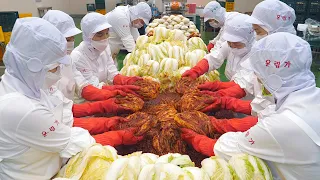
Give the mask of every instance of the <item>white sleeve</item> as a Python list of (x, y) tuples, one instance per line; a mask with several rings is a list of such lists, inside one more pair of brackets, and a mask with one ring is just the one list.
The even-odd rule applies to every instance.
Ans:
[(76, 90), (81, 96), (82, 92), (82, 89), (88, 85), (89, 85), (89, 83), (84, 77), (81, 73), (81, 72), (76, 69), (76, 65), (74, 64), (73, 63), (72, 67), (74, 75), (74, 77), (76, 85)]
[(53, 152), (60, 153), (61, 158), (69, 158), (77, 153), (81, 151), (85, 148), (95, 143), (95, 141), (88, 131), (81, 128), (71, 128), (67, 126), (55, 119), (54, 115), (48, 108), (43, 107), (34, 110), (28, 113), (20, 122), (16, 129), (15, 136), (18, 142), (29, 147), (47, 152)]
[(131, 33), (130, 26), (130, 21), (125, 17), (115, 17), (119, 14), (115, 13), (112, 13), (108, 18), (109, 22), (112, 26), (113, 31), (119, 36), (124, 46), (128, 52), (132, 52), (135, 48), (135, 43), (134, 38)]
[(131, 28), (131, 32), (135, 42), (136, 42), (137, 38), (141, 35), (140, 34), (137, 28)]
[(209, 71), (215, 70), (221, 67), (224, 62), (224, 61), (228, 56), (230, 49), (227, 43), (228, 42), (224, 42), (222, 46), (219, 48), (213, 51), (212, 51), (204, 57), (204, 58), (208, 60), (209, 68), (208, 72)]
[(106, 54), (108, 59), (107, 62), (106, 66), (107, 68), (108, 73), (107, 82), (109, 84), (113, 84), (113, 80), (115, 76), (119, 74), (119, 72), (117, 68), (113, 59), (112, 60), (112, 55), (111, 51), (110, 46), (106, 49)]
[(236, 83), (242, 88), (246, 90), (246, 92), (252, 95), (254, 95), (254, 86), (255, 88), (258, 84), (256, 83), (260, 83), (257, 80), (256, 76), (253, 71), (251, 71), (246, 69), (242, 69), (238, 71), (237, 72), (232, 78), (232, 80)]
[(222, 27), (216, 37), (212, 40), (211, 39), (210, 43), (216, 45), (217, 42), (221, 40), (220, 39), (222, 35)]
[(99, 82), (100, 84), (99, 78), (94, 74), (92, 69), (90, 68), (91, 66), (84, 60), (80, 58), (82, 58), (80, 54), (76, 52), (72, 52), (71, 55), (72, 60), (74, 60), (76, 68), (88, 82), (90, 84), (96, 87), (99, 87)]
[(261, 120), (254, 126), (245, 132), (230, 132), (225, 134), (221, 136), (215, 145), (214, 148), (215, 155), (224, 158), (228, 160), (232, 156), (236, 154), (243, 153), (247, 153), (254, 156), (258, 157), (262, 159), (274, 162), (284, 162), (284, 155), (280, 146), (267, 127), (269, 122), (273, 120), (269, 118), (264, 118), (266, 119)]

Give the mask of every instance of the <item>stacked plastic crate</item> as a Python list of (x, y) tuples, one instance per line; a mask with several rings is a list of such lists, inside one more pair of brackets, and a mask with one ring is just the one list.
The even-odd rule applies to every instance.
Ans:
[(303, 24), (307, 18), (311, 18), (320, 21), (320, 0), (282, 0), (283, 2), (287, 4), (294, 9), (296, 14), (296, 18), (295, 25), (299, 24)]

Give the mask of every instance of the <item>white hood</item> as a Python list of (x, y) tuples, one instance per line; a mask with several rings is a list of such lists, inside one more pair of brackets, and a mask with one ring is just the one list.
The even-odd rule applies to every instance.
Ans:
[(268, 32), (269, 35), (273, 33), (280, 32), (286, 32), (294, 34), (296, 34), (296, 31), (293, 25), (296, 19), (295, 12), (291, 7), (284, 3), (278, 0), (265, 0), (261, 2), (255, 7), (251, 16), (246, 22), (259, 25)]
[(131, 21), (138, 19), (142, 19), (146, 25), (148, 25), (151, 18), (152, 18), (152, 14), (150, 6), (146, 3), (145, 2), (141, 2), (134, 6), (129, 6), (130, 17)]
[(71, 37), (81, 33), (82, 31), (78, 29), (75, 25), (74, 21), (73, 21), (72, 17), (65, 13), (61, 11), (57, 10), (49, 10), (43, 17), (43, 18), (52, 24), (67, 38), (67, 37)]
[(212, 1), (206, 5), (203, 11), (204, 17), (204, 22), (208, 21), (210, 19), (214, 19), (218, 21), (221, 26), (223, 26), (225, 21), (225, 16), (226, 12), (225, 8), (221, 7), (221, 5), (216, 1)]
[(88, 46), (92, 48), (92, 39), (96, 33), (105, 29), (107, 29), (111, 27), (111, 25), (107, 22), (107, 18), (103, 15), (99, 13), (94, 12), (86, 14), (81, 21), (81, 28), (83, 32), (83, 40)]
[(296, 91), (313, 86), (315, 86), (315, 79), (314, 75), (310, 70), (312, 62), (312, 58), (310, 46), (308, 43), (299, 37), (288, 33), (281, 32), (270, 35), (257, 42), (252, 48), (251, 51), (250, 61), (254, 71), (257, 76), (263, 83), (263, 84), (268, 91), (273, 94), (276, 100), (277, 108), (278, 109), (289, 94)]
[(69, 56), (67, 56), (67, 43), (65, 37), (51, 24), (45, 20), (38, 18), (24, 18), (17, 20), (14, 26), (10, 42), (7, 47), (4, 56), (4, 63), (6, 67), (6, 72), (3, 78), (8, 80), (7, 82), (15, 89), (29, 98), (40, 99), (41, 95), (40, 90), (44, 84), (45, 76), (48, 70), (48, 66), (53, 64), (60, 63), (66, 64), (70, 62)]
[(254, 41), (254, 32), (253, 28), (251, 24), (245, 22), (250, 16), (244, 14), (240, 14), (236, 16), (235, 16), (226, 22), (225, 26), (224, 27), (224, 34), (223, 32), (222, 38), (227, 41), (234, 42), (241, 42), (245, 44), (248, 49), (249, 52), (251, 48)]

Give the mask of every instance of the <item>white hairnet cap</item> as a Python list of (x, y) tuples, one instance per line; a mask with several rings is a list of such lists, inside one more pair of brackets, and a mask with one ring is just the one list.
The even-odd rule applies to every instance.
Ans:
[(83, 32), (83, 39), (86, 41), (91, 41), (91, 40), (97, 32), (110, 28), (111, 26), (107, 21), (107, 17), (99, 13), (93, 12), (91, 12), (84, 16), (82, 20), (81, 21), (81, 28)]
[(250, 17), (251, 16), (249, 16), (245, 14), (239, 14), (226, 22), (226, 23), (224, 26), (224, 32), (222, 38), (230, 42), (242, 42), (246, 44), (250, 43), (251, 44), (253, 42), (254, 38), (254, 31), (252, 26), (253, 25), (244, 21)]
[(42, 87), (49, 65), (60, 63), (64, 63), (65, 64), (70, 62), (70, 58), (67, 54), (67, 41), (60, 31), (47, 21), (40, 18), (27, 18), (17, 19), (12, 32), (11, 39), (6, 49), (4, 57), (4, 61), (6, 68), (6, 72), (20, 81), (10, 83), (18, 85), (15, 87), (20, 87), (22, 92), (27, 96), (35, 98), (40, 98), (40, 88)]
[(81, 33), (82, 31), (77, 28), (72, 18), (67, 14), (61, 11), (57, 10), (49, 10), (42, 18), (48, 21), (52, 24), (67, 38), (67, 37), (71, 37)]
[(146, 25), (148, 25), (151, 18), (152, 18), (152, 14), (150, 6), (146, 3), (145, 2), (141, 2), (136, 5), (131, 7), (129, 7), (129, 9), (131, 21), (138, 19), (142, 19)]
[(203, 11), (204, 17), (204, 22), (208, 21), (210, 19), (214, 19), (218, 21), (219, 23), (223, 25), (225, 20), (225, 15), (226, 11), (225, 8), (221, 7), (221, 5), (216, 1), (210, 1), (205, 7)]
[(299, 37), (289, 33), (281, 32), (279, 33), (275, 33), (264, 38), (255, 43), (250, 52), (250, 59), (251, 65), (257, 76), (261, 80), (268, 91), (274, 95), (277, 100), (282, 100), (289, 94), (294, 91), (308, 87), (315, 84), (315, 78), (310, 69), (312, 62), (312, 57), (310, 45), (305, 41)]
[(260, 25), (261, 26), (270, 34), (277, 32), (288, 32), (293, 34), (297, 34), (293, 26), (293, 22), (294, 23), (296, 18), (295, 13), (295, 12), (291, 7), (284, 3), (278, 0), (266, 0), (261, 2), (255, 7), (251, 16), (247, 21), (248, 23)]

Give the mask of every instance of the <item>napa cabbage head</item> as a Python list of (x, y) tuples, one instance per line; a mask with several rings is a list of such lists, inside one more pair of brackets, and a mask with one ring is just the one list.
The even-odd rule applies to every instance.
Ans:
[(235, 178), (234, 177), (234, 172), (231, 166), (224, 160), (214, 156), (212, 156), (212, 157), (204, 159), (201, 163), (202, 167), (203, 170), (208, 174), (211, 179), (224, 180), (232, 180), (230, 179), (239, 180)]
[(262, 160), (253, 156), (246, 154), (238, 154), (238, 155), (231, 156), (233, 157), (229, 160), (229, 163), (232, 167), (234, 170), (237, 177), (242, 180), (268, 180), (272, 179), (272, 176), (268, 167)]

